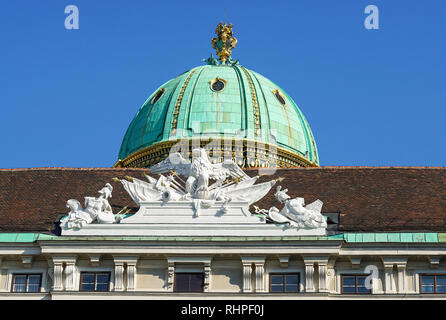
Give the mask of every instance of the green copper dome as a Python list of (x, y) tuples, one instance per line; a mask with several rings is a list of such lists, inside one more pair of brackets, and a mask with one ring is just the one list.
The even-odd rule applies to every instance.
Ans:
[[(319, 162), (315, 140), (306, 119), (293, 100), (276, 84), (259, 74), (234, 63), (228, 64), (209, 64), (194, 68), (165, 83), (152, 94), (137, 112), (128, 129), (123, 140), (119, 155), (119, 161), (115, 166), (128, 166), (147, 167), (166, 158), (169, 148), (179, 139), (191, 139), (205, 134), (209, 137), (225, 137), (266, 146), (277, 145), (278, 167), (317, 166)], [(254, 160), (260, 157), (254, 154), (251, 160), (247, 158), (245, 146), (243, 165), (239, 158), (238, 164), (245, 166), (265, 166), (264, 162)]]

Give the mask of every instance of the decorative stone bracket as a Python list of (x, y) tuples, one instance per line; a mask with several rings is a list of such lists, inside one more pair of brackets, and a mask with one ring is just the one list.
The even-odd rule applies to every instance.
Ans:
[(427, 257), (430, 264), (430, 267), (434, 269), (434, 268), (438, 268), (441, 260), (441, 256), (429, 256)]
[(21, 256), (23, 266), (26, 268), (30, 268), (32, 265), (33, 256)]

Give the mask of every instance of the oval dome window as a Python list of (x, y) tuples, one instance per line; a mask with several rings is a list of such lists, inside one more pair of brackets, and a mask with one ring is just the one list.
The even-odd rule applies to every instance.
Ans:
[(164, 94), (165, 90), (166, 89), (162, 88), (161, 89), (157, 91), (151, 103), (153, 104), (157, 102), (161, 97)]
[(222, 91), (225, 87), (226, 81), (222, 79), (218, 78), (214, 79), (213, 79), (210, 84), (211, 85), (211, 89), (216, 92)]
[(283, 96), (279, 91), (280, 90), (274, 90), (273, 93), (279, 102), (284, 106), (286, 103), (286, 102)]

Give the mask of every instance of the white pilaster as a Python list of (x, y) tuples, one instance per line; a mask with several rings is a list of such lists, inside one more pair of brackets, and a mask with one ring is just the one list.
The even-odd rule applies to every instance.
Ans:
[(406, 267), (407, 263), (400, 263), (402, 264), (397, 264), (398, 276), (398, 293), (403, 294), (407, 292), (407, 289), (408, 291), (406, 280), (407, 282)]
[(316, 289), (314, 285), (314, 264), (316, 260), (314, 257), (305, 257), (304, 255), (303, 260), (304, 258), (305, 270), (305, 292), (316, 292)]
[(63, 261), (59, 260), (55, 260), (53, 259), (54, 270), (53, 273), (53, 285), (52, 289), (55, 291), (62, 291), (63, 289)]
[(314, 261), (310, 260), (312, 261), (304, 261), (305, 263), (305, 292), (315, 292), (313, 277), (314, 277)]
[(264, 262), (258, 262), (254, 264), (255, 266), (256, 287), (255, 290), (257, 292), (265, 292), (264, 279)]
[(327, 268), (328, 258), (327, 261), (324, 261), (318, 262), (318, 267), (319, 285), (319, 292), (328, 292), (327, 281)]
[(135, 290), (136, 280), (136, 266), (138, 258), (139, 257), (128, 257), (127, 259), (126, 257), (127, 273), (127, 291), (133, 291)]
[(252, 264), (251, 262), (243, 262), (243, 292), (252, 292), (251, 283)]
[(76, 259), (74, 259), (66, 261), (65, 274), (65, 290), (69, 291), (73, 291), (76, 290), (76, 285), (75, 281), (76, 277), (75, 272), (75, 267)]
[(123, 280), (124, 274), (124, 262), (119, 260), (116, 260), (114, 261), (115, 265), (115, 271), (114, 276), (115, 274), (114, 289), (116, 291), (124, 291), (124, 278)]
[(385, 292), (386, 294), (390, 294), (395, 293), (394, 283), (393, 270), (393, 264), (384, 264), (385, 278)]

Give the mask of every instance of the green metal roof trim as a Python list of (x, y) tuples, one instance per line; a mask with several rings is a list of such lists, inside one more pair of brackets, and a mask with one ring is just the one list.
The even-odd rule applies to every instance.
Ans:
[(344, 240), (349, 243), (363, 243), (380, 242), (382, 243), (401, 242), (405, 243), (420, 242), (434, 243), (439, 242), (446, 242), (446, 238), (444, 233), (344, 233)]
[(0, 243), (30, 243), (43, 240), (60, 241), (77, 241), (81, 240), (94, 241), (163, 241), (247, 241), (315, 241), (326, 241), (341, 240), (350, 243), (390, 243), (394, 242), (399, 243), (431, 243), (446, 242), (446, 233), (349, 233), (327, 236), (306, 236), (284, 237), (178, 237), (140, 236), (126, 237), (120, 236), (108, 237), (104, 236), (90, 237), (58, 236), (39, 233), (0, 233)]
[(37, 233), (0, 233), (0, 242), (27, 243), (31, 243), (40, 240), (50, 240), (59, 238), (58, 236), (45, 234)]
[[(316, 143), (307, 121), (295, 102), (276, 84), (259, 74), (238, 65), (205, 65), (194, 68), (165, 83), (150, 96), (136, 114), (129, 126), (123, 140), (120, 150), (119, 159), (124, 159), (128, 156), (140, 150), (160, 142), (191, 137), (196, 134), (205, 132), (212, 136), (239, 137), (241, 130), (246, 130), (245, 139), (271, 143), (270, 133), (274, 134), (278, 146), (302, 156), (311, 162), (319, 163)], [(256, 121), (251, 91), (251, 83), (258, 103), (261, 136), (255, 136)], [(217, 78), (223, 79), (226, 83), (224, 89), (219, 92), (213, 91), (210, 87), (211, 81)], [(277, 89), (281, 92), (286, 103), (282, 105), (272, 92)], [(161, 88), (165, 90), (161, 97), (152, 104), (152, 100)], [(177, 131), (173, 136), (171, 130), (174, 120), (177, 125)], [(173, 115), (179, 102), (178, 115)]]

